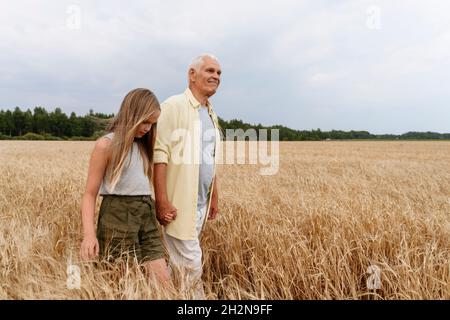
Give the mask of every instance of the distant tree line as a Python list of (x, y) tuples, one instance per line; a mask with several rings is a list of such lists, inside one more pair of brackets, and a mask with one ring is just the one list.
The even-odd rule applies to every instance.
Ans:
[(38, 139), (53, 140), (65, 140), (69, 139), (76, 140), (89, 140), (93, 139), (106, 128), (109, 118), (113, 118), (114, 114), (109, 115), (98, 113), (94, 113), (92, 109), (85, 116), (77, 116), (73, 111), (68, 117), (60, 108), (56, 108), (53, 112), (48, 112), (44, 107), (35, 107), (33, 111), (29, 109), (23, 111), (17, 107), (13, 111), (7, 110), (0, 110), (0, 139), (21, 139), (21, 138), (34, 140)]
[[(401, 135), (387, 134), (375, 135), (365, 131), (344, 131), (338, 130), (326, 131), (322, 131), (319, 129), (309, 131), (305, 130), (296, 130), (280, 125), (276, 125), (267, 127), (260, 124), (254, 125), (246, 123), (240, 120), (235, 120), (225, 121), (219, 118), (220, 125), (224, 130), (226, 136), (226, 129), (241, 129), (245, 132), (250, 129), (254, 129), (259, 140), (260, 129), (279, 129), (279, 141), (307, 141), (330, 140), (352, 140), (356, 139), (377, 140), (450, 140), (450, 133), (420, 132), (409, 132)], [(234, 137), (229, 136), (229, 138), (234, 138), (234, 140), (238, 140), (241, 138), (235, 134)], [(270, 141), (270, 131), (267, 131), (267, 137)]]
[[(32, 112), (29, 108), (24, 112), (17, 106), (13, 111), (9, 110), (0, 110), (0, 139), (31, 140), (94, 140), (103, 134), (114, 114), (94, 113), (92, 109), (85, 116), (79, 116), (72, 112), (68, 117), (59, 107), (49, 113), (44, 107), (35, 107)], [(249, 124), (235, 119), (228, 121), (219, 118), (219, 124), (227, 140), (243, 140), (251, 134), (259, 139), (271, 139), (271, 129), (278, 129), (279, 141), (306, 141), (329, 140), (351, 140), (355, 139), (378, 140), (450, 140), (450, 133), (420, 132), (410, 132), (399, 135), (387, 134), (377, 135), (364, 131), (346, 131), (334, 130), (330, 131), (312, 130), (295, 130), (281, 125), (267, 126)], [(267, 137), (263, 136), (265, 131), (260, 129), (267, 129)]]

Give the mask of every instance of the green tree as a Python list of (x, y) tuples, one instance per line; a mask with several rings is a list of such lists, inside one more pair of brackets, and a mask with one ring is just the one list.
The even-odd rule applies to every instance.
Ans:
[(61, 108), (56, 108), (54, 111), (49, 114), (49, 121), (50, 133), (55, 136), (57, 137), (61, 137), (66, 133), (66, 129), (64, 129), (68, 126), (69, 122), (66, 114), (62, 112)]
[(80, 129), (81, 136), (88, 137), (92, 136), (96, 130), (95, 129), (95, 124), (92, 119), (88, 116), (83, 116), (85, 117), (80, 118)]
[(14, 121), (12, 113), (9, 109), (5, 113), (4, 117), (5, 129), (5, 134), (11, 136), (13, 135), (14, 127)]
[(40, 107), (35, 107), (33, 111), (33, 120), (32, 118), (33, 124), (33, 132), (38, 134), (49, 133), (50, 131), (50, 124), (48, 112), (44, 108)]
[(33, 132), (33, 115), (30, 109), (27, 109), (26, 113), (25, 111), (24, 114), (24, 120), (23, 133)]
[(13, 124), (13, 128), (12, 132), (14, 136), (21, 135), (22, 135), (22, 131), (24, 127), (25, 119), (24, 113), (21, 111), (19, 107), (16, 107), (13, 112), (12, 114)]

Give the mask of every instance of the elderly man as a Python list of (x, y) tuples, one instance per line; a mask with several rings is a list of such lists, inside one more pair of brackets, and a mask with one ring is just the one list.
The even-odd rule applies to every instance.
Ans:
[(220, 140), (220, 134), (218, 120), (208, 99), (215, 94), (220, 83), (221, 69), (217, 58), (208, 54), (204, 54), (193, 60), (188, 70), (189, 86), (184, 93), (170, 97), (161, 106), (161, 114), (158, 120), (158, 125), (154, 155), (154, 174), (156, 207), (158, 219), (164, 227), (164, 237), (170, 258), (169, 262), (172, 271), (177, 270), (184, 276), (183, 281), (188, 290), (192, 290), (194, 299), (204, 299), (204, 289), (201, 281), (202, 271), (202, 253), (199, 238), (206, 216), (210, 219), (215, 219), (218, 209), (218, 197), (217, 178), (215, 174), (215, 161)]

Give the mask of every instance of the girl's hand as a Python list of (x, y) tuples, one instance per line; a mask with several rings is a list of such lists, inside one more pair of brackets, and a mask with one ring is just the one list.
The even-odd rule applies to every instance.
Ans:
[(81, 243), (80, 254), (82, 260), (86, 261), (94, 258), (98, 256), (99, 252), (99, 244), (97, 239), (95, 235), (91, 235), (89, 236), (85, 236)]

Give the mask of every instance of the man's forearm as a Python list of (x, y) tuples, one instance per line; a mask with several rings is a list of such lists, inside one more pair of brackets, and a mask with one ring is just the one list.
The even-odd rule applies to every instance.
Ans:
[(155, 194), (155, 198), (156, 202), (163, 202), (168, 201), (167, 192), (166, 178), (166, 174), (167, 164), (163, 163), (158, 163), (154, 165), (154, 176)]
[(218, 197), (218, 189), (217, 176), (214, 177), (213, 187), (213, 191), (212, 196), (214, 197)]

